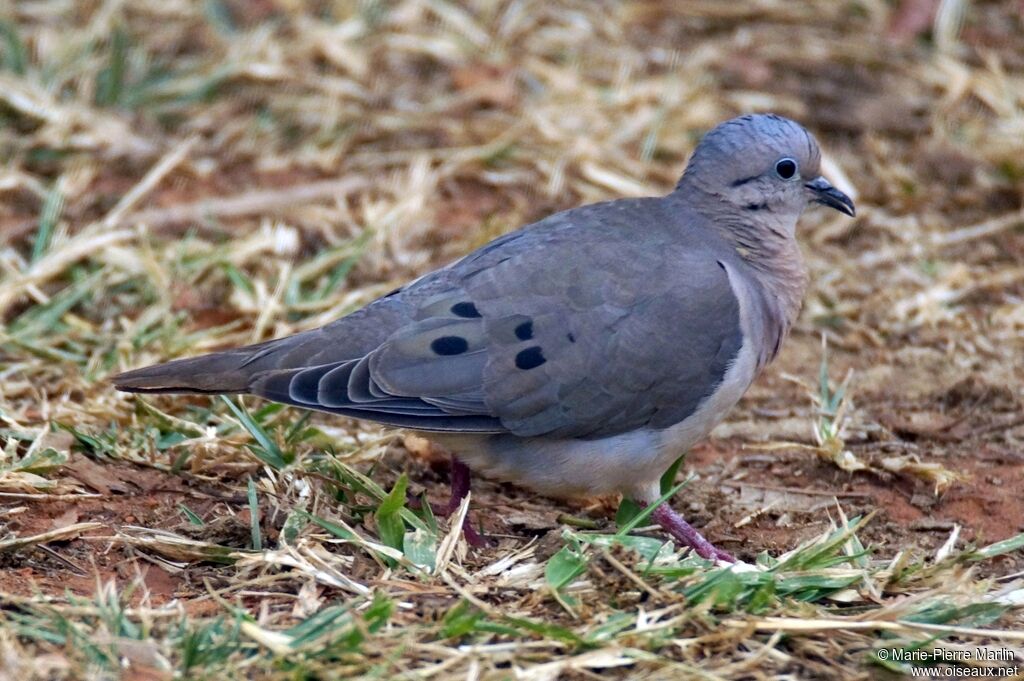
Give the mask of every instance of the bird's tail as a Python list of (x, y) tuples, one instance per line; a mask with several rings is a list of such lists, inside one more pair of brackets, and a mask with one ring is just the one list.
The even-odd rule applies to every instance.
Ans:
[(274, 353), (276, 344), (272, 342), (189, 358), (181, 359), (128, 371), (115, 376), (110, 380), (118, 390), (127, 392), (150, 393), (198, 393), (207, 394), (248, 392), (251, 384), (257, 375), (268, 368), (264, 359)]

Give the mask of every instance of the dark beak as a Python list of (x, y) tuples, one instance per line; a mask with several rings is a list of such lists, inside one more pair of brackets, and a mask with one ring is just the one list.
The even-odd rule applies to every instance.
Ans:
[(845, 194), (833, 186), (823, 177), (820, 176), (805, 184), (805, 187), (811, 191), (813, 195), (812, 199), (813, 201), (835, 209), (851, 217), (855, 217), (855, 207), (851, 199)]

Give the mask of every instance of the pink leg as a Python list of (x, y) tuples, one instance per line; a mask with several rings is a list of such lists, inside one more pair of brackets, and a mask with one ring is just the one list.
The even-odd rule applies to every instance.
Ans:
[(470, 470), (468, 466), (460, 461), (453, 455), (450, 464), (450, 476), (451, 496), (446, 506), (437, 513), (446, 517), (457, 511), (462, 501), (468, 494), (470, 490)]
[[(470, 477), (471, 473), (469, 467), (453, 456), (451, 459), (450, 474), (451, 495), (448, 502), (443, 505), (431, 504), (431, 508), (436, 515), (443, 517), (448, 517), (457, 511), (462, 502), (470, 491)], [(463, 533), (469, 545), (477, 548), (486, 547), (489, 543), (473, 528), (468, 513), (463, 523)]]
[(674, 538), (682, 544), (689, 547), (700, 557), (710, 560), (721, 560), (731, 563), (738, 562), (732, 555), (716, 547), (705, 538), (680, 515), (670, 507), (668, 503), (663, 503), (656, 507), (651, 516), (654, 520)]

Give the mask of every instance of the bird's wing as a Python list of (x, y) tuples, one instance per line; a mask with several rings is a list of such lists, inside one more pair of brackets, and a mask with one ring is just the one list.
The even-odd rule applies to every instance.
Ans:
[[(416, 429), (432, 431), (511, 432), (519, 436), (600, 437), (644, 426), (663, 427), (681, 421), (715, 390), (742, 344), (738, 304), (708, 230), (694, 230), (688, 239), (662, 227), (660, 221), (672, 219), (655, 199), (598, 204), (567, 212), (492, 243), (451, 266), (420, 279), (392, 296), (407, 318), (380, 343), (360, 356), (320, 362), (313, 356), (302, 365), (266, 371), (255, 377), (249, 390), (270, 399)], [(356, 326), (347, 317), (319, 331), (318, 346), (344, 348)], [(365, 312), (362, 324), (373, 324), (373, 315)]]

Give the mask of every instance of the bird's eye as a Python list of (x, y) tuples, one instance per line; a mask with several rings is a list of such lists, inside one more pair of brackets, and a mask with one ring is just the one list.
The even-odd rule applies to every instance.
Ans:
[(784, 158), (775, 163), (775, 171), (779, 177), (785, 180), (793, 179), (797, 172), (797, 165), (796, 161), (790, 158)]

